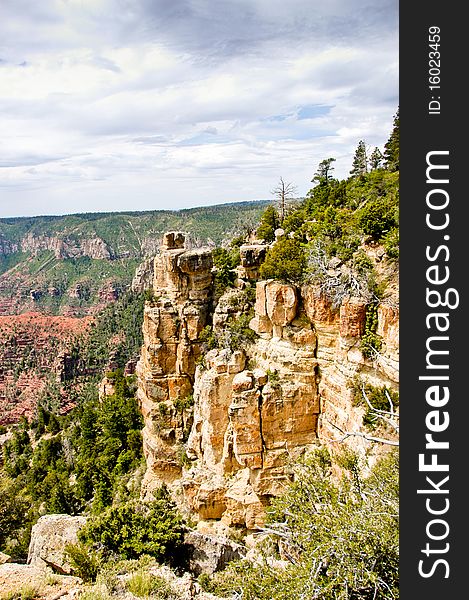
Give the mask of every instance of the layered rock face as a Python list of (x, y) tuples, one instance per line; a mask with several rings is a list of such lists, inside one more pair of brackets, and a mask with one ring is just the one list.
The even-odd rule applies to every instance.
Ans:
[(256, 292), (256, 314), (250, 326), (262, 336), (254, 343), (233, 352), (228, 349), (210, 351), (205, 358), (205, 367), (198, 367), (194, 390), (194, 422), (187, 445), (187, 454), (193, 461), (193, 466), (183, 478), (182, 486), (186, 503), (201, 520), (220, 519), (225, 526), (237, 526), (254, 529), (265, 521), (265, 508), (271, 497), (281, 493), (289, 479), (288, 463), (317, 442), (317, 421), (319, 413), (319, 402), (317, 382), (316, 337), (310, 323), (304, 323), (296, 320), (298, 305), (297, 291), (294, 287), (272, 282), (258, 282)]
[[(361, 348), (361, 337), (364, 331), (366, 315), (366, 303), (356, 298), (352, 298), (342, 303), (338, 309), (334, 310), (331, 303), (320, 294), (317, 288), (310, 286), (304, 286), (301, 291), (305, 313), (314, 325), (318, 340), (317, 355), (320, 377), (319, 391), (321, 407), (321, 412), (318, 424), (318, 438), (333, 450), (339, 448), (345, 434), (363, 433), (363, 417), (366, 409), (355, 402), (356, 390), (354, 385), (367, 383), (377, 388), (385, 387), (397, 391), (399, 382), (399, 313), (397, 307), (378, 305), (378, 324), (376, 332), (382, 340), (382, 349), (371, 358), (366, 357)], [(361, 435), (350, 435), (346, 441), (348, 446), (369, 457), (370, 445)]]
[(0, 425), (18, 422), (21, 417), (32, 418), (36, 411), (37, 403), (50, 385), (61, 387), (59, 412), (67, 412), (75, 405), (70, 402), (70, 397), (62, 386), (73, 365), (73, 360), (69, 353), (76, 338), (87, 332), (92, 321), (89, 317), (82, 318), (51, 317), (35, 313), (28, 313), (17, 316), (0, 316)]
[(74, 240), (62, 239), (54, 236), (40, 235), (36, 236), (30, 233), (21, 240), (21, 250), (24, 252), (31, 252), (35, 254), (42, 251), (48, 250), (53, 251), (56, 258), (66, 258), (83, 256), (87, 256), (93, 259), (110, 259), (115, 258), (113, 249), (100, 238), (98, 237), (81, 240)]
[(193, 389), (196, 363), (201, 353), (201, 344), (198, 339), (201, 332), (208, 322), (212, 284), (211, 270), (213, 265), (211, 252), (206, 249), (187, 251), (184, 247), (184, 237), (182, 233), (170, 232), (164, 236), (160, 253), (154, 260), (154, 279), (153, 286), (154, 300), (145, 307), (143, 328), (144, 344), (136, 370), (139, 382), (138, 397), (145, 422), (145, 428), (143, 432), (144, 450), (148, 466), (146, 481), (150, 486), (170, 482), (181, 475), (181, 443), (185, 438), (190, 427), (190, 413), (183, 408), (189, 401)]
[[(233, 527), (254, 530), (265, 522), (265, 509), (272, 497), (282, 493), (291, 478), (290, 462), (317, 445), (325, 444), (334, 450), (342, 432), (360, 431), (364, 408), (355, 404), (350, 382), (358, 377), (374, 385), (398, 388), (398, 313), (388, 305), (378, 308), (378, 334), (382, 336), (383, 346), (379, 356), (371, 360), (363, 355), (359, 345), (365, 327), (366, 305), (353, 297), (336, 310), (313, 286), (299, 287), (271, 280), (254, 283), (264, 252), (258, 247), (245, 247), (238, 270), (239, 290), (228, 290), (211, 312), (211, 260), (209, 251), (185, 251), (183, 236), (172, 232), (166, 236), (159, 256), (155, 259), (153, 292), (156, 298), (153, 304), (147, 303), (144, 318), (144, 345), (137, 371), (139, 382), (138, 395), (145, 420), (144, 445), (148, 467), (142, 492), (147, 496), (164, 481), (169, 486), (179, 506), (197, 520), (201, 531)], [(245, 290), (255, 284), (255, 302), (248, 328), (256, 333), (245, 337), (233, 347), (233, 330), (246, 314)], [(201, 332), (207, 324), (211, 325), (219, 346), (202, 356)], [(367, 443), (362, 437), (352, 437), (347, 442), (365, 453)], [(188, 400), (193, 395), (193, 408)]]

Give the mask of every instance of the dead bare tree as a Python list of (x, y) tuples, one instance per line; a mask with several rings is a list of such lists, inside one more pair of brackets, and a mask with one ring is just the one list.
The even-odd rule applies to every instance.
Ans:
[[(388, 411), (377, 409), (372, 405), (367, 396), (364, 385), (361, 389), (362, 396), (369, 409), (374, 415), (385, 423), (394, 431), (395, 435), (399, 435), (399, 415), (395, 410), (393, 402), (390, 395), (386, 389), (385, 393), (390, 407)], [(342, 442), (351, 437), (359, 437), (368, 441), (380, 443), (393, 446), (399, 446), (399, 441), (394, 439), (390, 439), (374, 436), (362, 431), (347, 431), (328, 420), (329, 425), (340, 432), (341, 436), (339, 439), (330, 440), (334, 442)]]
[(335, 271), (329, 268), (330, 259), (327, 255), (323, 245), (316, 239), (309, 253), (308, 259), (308, 263), (311, 279), (314, 283), (318, 284), (321, 292), (323, 294), (332, 301), (333, 308), (337, 308), (341, 305), (343, 301), (352, 296), (357, 296), (369, 302), (374, 298), (374, 294), (370, 291), (367, 276), (356, 272), (353, 269), (345, 267)]
[(280, 223), (283, 223), (285, 216), (286, 208), (286, 204), (288, 200), (293, 198), (293, 194), (297, 192), (297, 187), (293, 183), (289, 182), (285, 182), (281, 176), (279, 182), (275, 188), (270, 192), (278, 199), (279, 205)]

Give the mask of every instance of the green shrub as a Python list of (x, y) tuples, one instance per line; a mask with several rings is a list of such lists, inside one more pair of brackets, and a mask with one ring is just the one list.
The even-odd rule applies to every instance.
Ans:
[(112, 596), (104, 585), (97, 585), (83, 592), (79, 596), (80, 600), (112, 600)]
[(286, 282), (297, 283), (301, 281), (305, 273), (307, 261), (305, 252), (302, 246), (295, 239), (285, 238), (281, 238), (273, 247), (268, 250), (264, 263), (260, 266), (260, 274), (263, 279), (276, 279)]
[(194, 404), (194, 399), (193, 394), (189, 394), (186, 396), (181, 398), (177, 398), (174, 402), (174, 406), (178, 412), (182, 412), (191, 408)]
[[(377, 387), (359, 380), (353, 382), (352, 387), (354, 394), (354, 405), (359, 406), (366, 405), (367, 408), (362, 422), (369, 427), (374, 428), (380, 423), (379, 415), (375, 410), (390, 411), (391, 407), (389, 401), (389, 397), (395, 410), (399, 405), (399, 393), (385, 386)], [(370, 407), (363, 396), (365, 395), (372, 407)]]
[(29, 514), (31, 501), (27, 494), (21, 488), (21, 484), (0, 472), (0, 549), (4, 549), (10, 538), (16, 538), (17, 541), (22, 538), (22, 530), (30, 521), (31, 515)]
[(122, 560), (116, 560), (116, 556), (112, 556), (104, 564), (100, 570), (96, 580), (97, 585), (104, 585), (109, 592), (122, 591), (122, 586), (120, 578), (117, 577), (120, 575), (128, 575), (135, 572), (148, 570), (149, 566), (155, 566), (157, 563), (155, 559), (147, 555), (141, 555), (138, 559)]
[(356, 271), (360, 274), (366, 274), (373, 269), (373, 262), (366, 253), (362, 250), (361, 250), (355, 254), (353, 258), (353, 266)]
[(149, 289), (144, 291), (144, 299), (145, 301), (150, 303), (151, 306), (155, 306), (158, 302), (160, 298), (161, 297), (156, 295), (153, 289)]
[(361, 337), (360, 344), (360, 348), (366, 358), (373, 358), (376, 352), (380, 352), (382, 345), (382, 339), (376, 332), (378, 324), (378, 302), (373, 302), (367, 305), (366, 309), (365, 326), (363, 335)]
[(206, 592), (211, 592), (213, 589), (213, 585), (210, 576), (206, 573), (202, 573), (198, 576), (197, 580), (202, 590)]
[(41, 597), (41, 591), (39, 585), (29, 584), (23, 584), (18, 590), (0, 594), (0, 600), (33, 600), (37, 599)]
[(192, 466), (192, 462), (188, 456), (186, 450), (182, 445), (179, 452), (179, 463), (181, 467), (190, 467)]
[(79, 539), (88, 546), (98, 548), (103, 547), (108, 553), (112, 552), (126, 559), (133, 559), (145, 554), (152, 556), (161, 561), (170, 559), (172, 555), (182, 542), (183, 536), (182, 518), (178, 513), (174, 504), (165, 491), (161, 490), (158, 498), (152, 502), (146, 503), (135, 501), (126, 502), (117, 506), (111, 506), (101, 514), (91, 517), (85, 526), (79, 533)]
[(103, 552), (94, 550), (82, 543), (78, 543), (76, 544), (68, 544), (65, 548), (66, 555), (72, 567), (74, 574), (83, 579), (83, 581), (88, 582), (95, 581), (98, 574), (104, 563)]
[(209, 325), (206, 325), (199, 335), (199, 341), (207, 345), (207, 350), (211, 350), (217, 347), (217, 340), (213, 332), (213, 328)]
[(399, 228), (395, 227), (386, 233), (382, 240), (385, 249), (388, 257), (391, 259), (397, 260), (399, 257)]
[(163, 417), (167, 415), (169, 411), (167, 404), (163, 401), (162, 401), (158, 403), (158, 410), (161, 416)]
[(361, 209), (358, 222), (365, 234), (371, 236), (374, 240), (378, 240), (396, 225), (396, 208), (393, 202), (379, 197), (378, 199), (367, 203), (363, 209)]
[(215, 248), (212, 252), (213, 263), (216, 269), (214, 280), (214, 294), (215, 302), (224, 293), (227, 288), (232, 287), (236, 277), (235, 268), (240, 262), (240, 256), (239, 247), (234, 246), (229, 250), (222, 247)]
[(360, 348), (364, 356), (368, 358), (373, 358), (377, 352), (378, 354), (382, 347), (382, 340), (379, 335), (372, 331), (367, 331), (361, 338), (360, 344)]
[(258, 239), (263, 240), (268, 243), (274, 241), (275, 237), (275, 230), (280, 227), (280, 221), (278, 213), (274, 206), (269, 205), (261, 216), (259, 226), (257, 227), (256, 234)]
[(250, 328), (249, 324), (254, 315), (254, 314), (251, 310), (248, 314), (244, 313), (235, 318), (230, 318), (227, 324), (227, 344), (232, 351), (242, 348), (247, 344), (254, 342), (257, 338), (257, 334)]
[[(214, 575), (209, 585), (211, 592), (224, 597), (241, 597), (245, 600), (290, 600), (294, 598), (325, 600), (394, 600), (399, 597), (398, 580), (399, 554), (399, 473), (398, 452), (391, 451), (376, 464), (369, 476), (365, 478), (358, 473), (347, 473), (338, 481), (331, 480), (331, 459), (322, 452), (313, 454), (294, 466), (295, 479), (283, 496), (275, 499), (269, 512), (270, 543), (275, 544), (270, 550), (268, 540), (264, 540), (265, 555), (255, 564), (242, 561), (228, 565), (227, 569)], [(290, 561), (280, 568), (272, 565), (272, 558), (276, 558), (275, 548), (279, 543)], [(349, 456), (341, 462), (355, 470), (356, 461)]]

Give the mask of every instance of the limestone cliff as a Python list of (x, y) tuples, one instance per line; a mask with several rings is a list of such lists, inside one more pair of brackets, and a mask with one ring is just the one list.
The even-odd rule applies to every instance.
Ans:
[(182, 475), (179, 457), (182, 443), (190, 426), (190, 416), (182, 407), (192, 393), (197, 360), (202, 351), (199, 335), (208, 322), (212, 284), (212, 259), (210, 250), (204, 249), (188, 251), (184, 248), (184, 236), (179, 233), (169, 233), (164, 236), (160, 254), (154, 260), (153, 302), (147, 302), (144, 314), (144, 343), (140, 359), (136, 369), (139, 383), (138, 396), (145, 421), (145, 428), (143, 432), (144, 449), (148, 465), (147, 480), (170, 482)]
[(93, 259), (110, 259), (115, 258), (115, 251), (99, 237), (87, 238), (81, 240), (63, 239), (57, 236), (41, 235), (35, 235), (29, 232), (21, 241), (21, 248), (22, 252), (30, 252), (33, 254), (43, 251), (53, 251), (56, 258), (74, 258), (82, 256), (86, 256)]
[[(298, 287), (272, 280), (255, 282), (266, 248), (257, 245), (242, 247), (237, 290), (228, 290), (215, 307), (211, 305), (212, 279), (211, 252), (205, 249), (186, 251), (182, 233), (166, 234), (160, 253), (154, 260), (153, 302), (147, 302), (144, 315), (144, 342), (141, 358), (137, 366), (139, 399), (145, 421), (143, 436), (147, 468), (142, 494), (148, 495), (163, 482), (168, 485), (180, 507), (198, 521), (201, 530), (212, 524), (218, 529), (237, 527), (252, 530), (263, 524), (269, 500), (283, 491), (291, 476), (290, 462), (319, 443), (334, 448), (344, 433), (361, 432), (365, 408), (357, 405), (351, 382), (357, 379), (392, 389), (398, 385), (398, 313), (391, 303), (378, 306), (378, 333), (382, 340), (381, 350), (371, 360), (362, 353), (360, 341), (365, 327), (366, 303), (357, 298), (348, 299), (337, 309), (313, 286)], [(236, 327), (250, 309), (245, 290), (255, 285), (255, 303), (251, 310), (249, 329), (256, 333), (233, 342)], [(210, 325), (219, 346), (207, 352), (201, 334), (206, 325)], [(362, 437), (350, 435), (347, 442), (364, 454), (370, 445)]]

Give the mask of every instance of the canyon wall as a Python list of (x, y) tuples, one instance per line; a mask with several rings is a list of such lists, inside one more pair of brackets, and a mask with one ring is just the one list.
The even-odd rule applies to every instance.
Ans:
[(75, 339), (88, 331), (92, 320), (87, 316), (81, 319), (62, 317), (50, 317), (35, 313), (28, 313), (18, 316), (0, 316), (0, 425), (18, 422), (22, 416), (30, 420), (35, 417), (38, 401), (48, 396), (53, 397), (59, 406), (50, 407), (61, 413), (67, 412), (74, 406), (63, 389), (62, 382), (70, 370), (72, 359), (69, 353)]
[[(292, 476), (291, 462), (318, 445), (327, 445), (332, 451), (345, 442), (365, 456), (371, 445), (362, 435), (365, 407), (356, 402), (356, 382), (398, 390), (398, 311), (392, 304), (379, 304), (377, 333), (382, 341), (381, 351), (369, 358), (362, 352), (361, 339), (365, 328), (366, 302), (351, 297), (336, 308), (312, 285), (300, 287), (272, 280), (255, 282), (266, 249), (258, 245), (241, 247), (241, 264), (238, 270), (237, 289), (229, 289), (214, 307), (211, 301), (213, 290), (211, 252), (206, 249), (186, 251), (182, 234), (172, 232), (165, 236), (161, 250), (153, 265), (153, 300), (146, 304), (144, 315), (144, 342), (141, 358), (137, 366), (139, 400), (145, 422), (143, 437), (147, 468), (142, 492), (147, 498), (163, 483), (168, 486), (181, 509), (197, 521), (199, 529), (236, 527), (253, 531), (265, 522), (265, 509), (272, 497), (282, 493)], [(248, 302), (248, 292), (255, 286), (255, 306)], [(206, 332), (211, 331), (213, 347), (210, 351)], [(247, 331), (239, 328), (248, 314)]]

